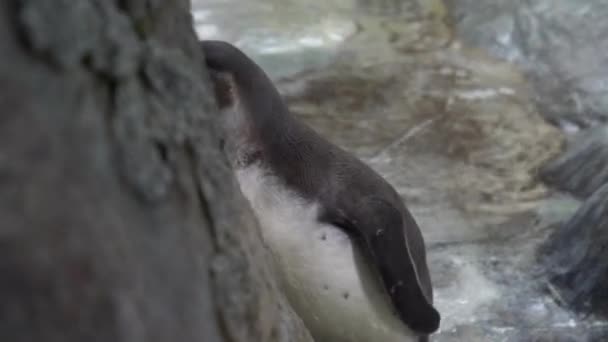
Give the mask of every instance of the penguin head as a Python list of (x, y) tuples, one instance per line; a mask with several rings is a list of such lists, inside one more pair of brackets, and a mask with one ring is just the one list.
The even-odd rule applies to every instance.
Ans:
[(237, 47), (227, 42), (210, 40), (200, 42), (205, 59), (205, 63), (210, 73), (220, 107), (234, 106), (237, 102), (251, 113), (282, 113), (287, 111), (278, 91), (262, 68)]

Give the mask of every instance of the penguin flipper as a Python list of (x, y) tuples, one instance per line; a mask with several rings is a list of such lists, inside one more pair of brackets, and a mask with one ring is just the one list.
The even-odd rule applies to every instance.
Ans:
[[(343, 229), (354, 236), (359, 242), (365, 253), (371, 260), (370, 264), (376, 269), (383, 285), (401, 319), (414, 331), (423, 334), (431, 334), (438, 329), (440, 321), (440, 314), (433, 306), (431, 300), (426, 297), (418, 277), (416, 267), (404, 231), (404, 219), (399, 210), (386, 201), (375, 197), (370, 197), (342, 206), (336, 207), (335, 212), (325, 212), (322, 219)], [(417, 224), (412, 220), (407, 220), (406, 224)], [(418, 230), (418, 226), (409, 228)]]

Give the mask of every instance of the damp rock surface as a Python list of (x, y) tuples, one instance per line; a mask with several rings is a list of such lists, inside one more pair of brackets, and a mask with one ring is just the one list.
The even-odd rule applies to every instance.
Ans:
[(217, 112), (202, 62), (203, 58), (193, 28), (188, 0), (141, 0), (23, 1), (9, 0), (0, 3), (0, 201), (0, 341), (209, 341), (311, 341), (308, 332), (286, 304), (274, 281), (251, 215), (218, 148), (218, 136), (213, 124)]
[(607, 86), (606, 80), (608, 73), (605, 67), (607, 62), (608, 40), (603, 32), (608, 28), (608, 24), (603, 19), (608, 13), (608, 3), (601, 0), (589, 0), (581, 2), (575, 2), (567, 0), (541, 0), (537, 1), (519, 0), (514, 1), (508, 0), (481, 2), (473, 0), (454, 0), (445, 2), (450, 9), (450, 20), (459, 36), (466, 42), (474, 46), (485, 50), (495, 56), (515, 63), (521, 67), (531, 81), (536, 101), (542, 109), (542, 114), (553, 123), (572, 130), (589, 127), (606, 121), (608, 117)]
[(608, 276), (608, 184), (604, 184), (595, 191), (583, 204), (573, 217), (558, 227), (541, 249), (541, 257), (545, 263), (547, 269), (551, 270), (551, 288), (558, 299), (565, 305), (584, 312), (594, 311), (604, 315), (608, 313), (608, 297), (605, 286)]
[(608, 126), (602, 125), (589, 130), (582, 132), (571, 138), (566, 151), (561, 155), (550, 162), (541, 169), (541, 176), (545, 182), (560, 190), (571, 193), (580, 198), (584, 199), (589, 197), (605, 184), (608, 184)]

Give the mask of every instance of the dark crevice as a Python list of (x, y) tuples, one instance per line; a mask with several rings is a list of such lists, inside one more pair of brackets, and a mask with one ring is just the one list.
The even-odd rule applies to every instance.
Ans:
[(214, 250), (216, 253), (220, 250), (218, 237), (215, 220), (208, 205), (208, 201), (203, 191), (203, 186), (201, 182), (197, 166), (197, 158), (195, 149), (191, 142), (186, 142), (185, 149), (189, 162), (193, 179), (196, 189), (196, 193), (202, 215), (208, 224)]
[(163, 142), (157, 141), (153, 143), (157, 151), (161, 161), (166, 164), (170, 163), (169, 162), (169, 153), (168, 148)]
[[(0, 10), (4, 12), (6, 17), (8, 21), (7, 25), (15, 29), (15, 35), (17, 39), (21, 46), (29, 51), (33, 56), (46, 60), (45, 56), (34, 49), (33, 48), (30, 43), (30, 40), (27, 33), (20, 20), (21, 18), (21, 12), (23, 5), (22, 1), (13, 0), (1, 1), (0, 7), (2, 6)], [(46, 63), (49, 64), (52, 62), (47, 59)]]
[[(208, 201), (204, 193), (197, 166), (197, 158), (195, 149), (191, 142), (186, 142), (184, 147), (191, 171), (190, 172), (195, 188), (197, 198), (203, 218), (207, 223), (208, 230), (211, 237), (212, 257), (220, 254), (221, 248), (219, 244), (218, 235), (215, 221), (208, 204)], [(229, 342), (233, 341), (225, 316), (220, 308), (221, 306), (218, 300), (218, 296), (212, 296), (213, 306), (216, 313), (218, 329), (221, 335), (223, 341)], [(213, 285), (214, 293), (217, 289), (218, 279), (213, 269), (209, 264), (208, 273)]]
[(98, 73), (97, 75), (107, 90), (107, 105), (108, 109), (104, 127), (111, 151), (111, 164), (118, 179), (121, 182), (129, 189), (133, 189), (137, 193), (138, 191), (128, 179), (124, 157), (125, 151), (124, 141), (117, 135), (115, 124), (119, 110), (116, 96), (117, 97), (119, 82), (113, 79)]
[(129, 11), (128, 4), (129, 0), (116, 0), (116, 4), (119, 9), (123, 12), (128, 13)]
[(21, 20), (23, 3), (20, 1), (9, 1), (2, 4), (7, 9), (6, 13), (11, 13), (7, 16), (10, 21), (11, 27), (15, 27), (15, 35), (17, 38), (20, 45), (34, 58), (43, 61), (43, 64), (48, 66), (56, 70), (62, 69), (62, 65), (56, 60), (50, 51), (37, 49), (31, 40), (24, 23)]
[[(211, 237), (211, 243), (213, 250), (213, 255), (217, 255), (221, 254), (221, 248), (219, 243), (217, 230), (215, 220), (208, 205), (208, 201), (203, 191), (203, 186), (201, 182), (197, 166), (196, 150), (190, 141), (185, 144), (185, 149), (191, 169), (191, 174), (194, 181), (196, 194), (199, 204), (201, 212), (208, 225), (209, 229), (208, 230)], [(211, 296), (214, 302), (213, 306), (216, 312), (218, 329), (222, 337), (223, 341), (229, 342), (233, 341), (233, 339), (225, 316), (218, 301), (218, 296)], [(209, 267), (209, 276), (212, 281), (214, 292), (217, 291), (218, 279), (212, 267)]]

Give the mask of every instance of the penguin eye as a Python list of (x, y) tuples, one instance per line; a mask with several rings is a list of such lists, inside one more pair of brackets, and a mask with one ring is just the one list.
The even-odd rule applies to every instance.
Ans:
[(235, 102), (235, 84), (231, 75), (224, 72), (220, 72), (210, 69), (209, 72), (210, 77), (214, 90), (216, 100), (218, 105), (220, 109), (225, 109), (225, 108), (233, 106)]

